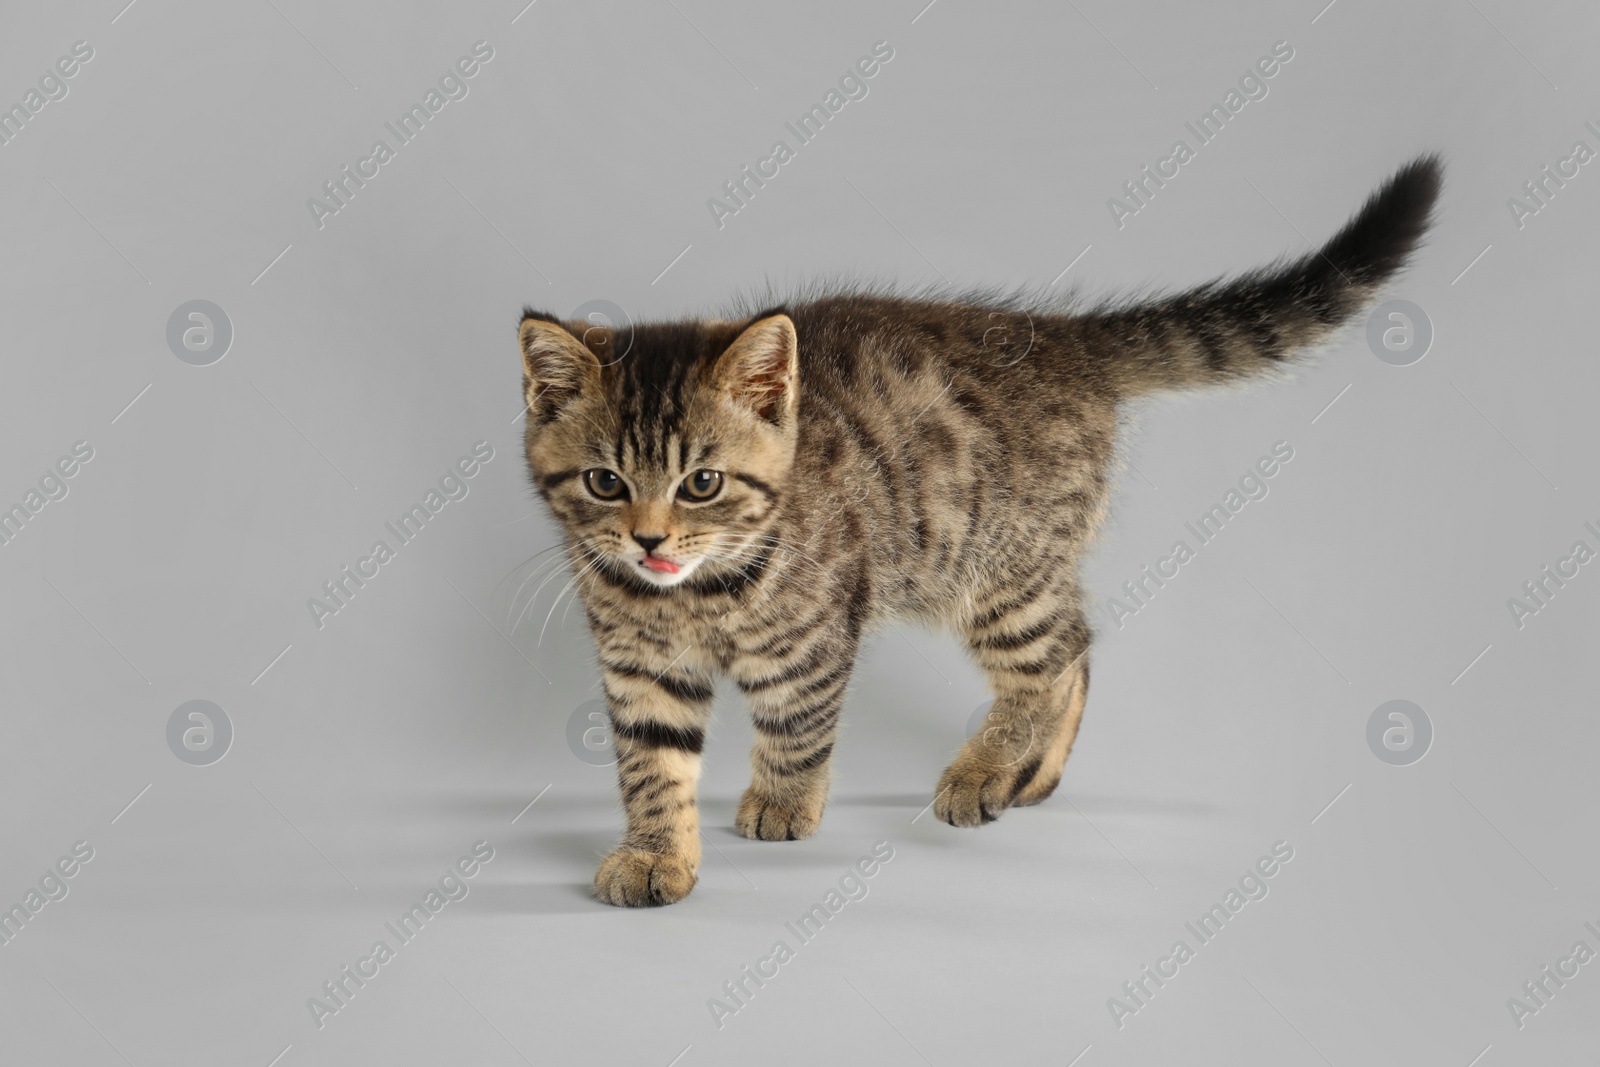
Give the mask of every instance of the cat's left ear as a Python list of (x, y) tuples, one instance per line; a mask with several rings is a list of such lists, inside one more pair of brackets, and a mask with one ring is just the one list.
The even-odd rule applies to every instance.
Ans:
[(792, 418), (798, 402), (798, 342), (793, 322), (786, 313), (775, 313), (761, 317), (745, 328), (719, 358), (714, 369), (714, 380), (734, 402), (748, 408), (763, 419), (782, 426)]

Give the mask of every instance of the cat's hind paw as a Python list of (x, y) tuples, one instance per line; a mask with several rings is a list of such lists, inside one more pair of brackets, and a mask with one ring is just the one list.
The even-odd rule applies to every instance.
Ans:
[(973, 827), (995, 821), (1013, 803), (1034, 803), (1044, 798), (1030, 799), (1023, 794), (1038, 773), (1041, 761), (1037, 758), (1002, 768), (982, 761), (959, 758), (941, 776), (933, 807), (935, 817), (955, 827)]

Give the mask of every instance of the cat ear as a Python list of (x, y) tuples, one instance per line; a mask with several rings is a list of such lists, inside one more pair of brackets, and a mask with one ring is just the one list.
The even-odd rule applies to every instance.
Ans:
[(549, 409), (578, 394), (592, 381), (599, 380), (600, 362), (578, 339), (559, 323), (540, 317), (530, 311), (525, 313), (518, 333), (525, 375), (525, 397), (531, 411)]
[(733, 401), (748, 408), (763, 419), (783, 425), (793, 414), (798, 400), (798, 345), (794, 326), (788, 315), (780, 312), (761, 317), (743, 330), (718, 359), (713, 378)]

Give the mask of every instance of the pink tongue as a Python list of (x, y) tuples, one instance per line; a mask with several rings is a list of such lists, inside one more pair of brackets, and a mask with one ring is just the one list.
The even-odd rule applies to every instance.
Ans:
[(643, 559), (643, 565), (650, 569), (660, 572), (674, 574), (680, 570), (679, 565), (668, 560), (648, 556)]

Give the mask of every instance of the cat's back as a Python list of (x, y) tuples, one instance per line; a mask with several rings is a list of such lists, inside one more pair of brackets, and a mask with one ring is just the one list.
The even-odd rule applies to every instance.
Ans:
[(964, 423), (994, 431), (1031, 424), (1039, 428), (1063, 418), (1082, 424), (1114, 421), (1117, 397), (1083, 355), (1074, 320), (1063, 314), (1043, 314), (1001, 301), (928, 300), (872, 294), (840, 294), (794, 304), (789, 308), (798, 336), (803, 405), (808, 394), (818, 408), (884, 416), (892, 426), (903, 411), (927, 412), (930, 405), (955, 407)]

